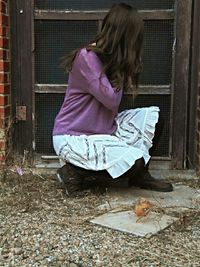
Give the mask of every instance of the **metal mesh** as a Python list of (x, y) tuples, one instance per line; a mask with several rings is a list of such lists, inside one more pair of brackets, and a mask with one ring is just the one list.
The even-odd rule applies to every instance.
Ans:
[[(36, 94), (36, 102), (35, 100), (36, 108), (36, 152), (42, 154), (54, 154), (52, 143), (52, 130), (54, 122), (55, 117), (61, 106), (63, 99), (63, 94)], [(161, 113), (165, 121), (165, 126), (159, 143), (157, 149), (154, 154), (154, 156), (162, 156), (164, 157), (169, 156), (169, 141), (170, 135), (169, 137), (170, 119), (170, 96), (154, 95), (139, 95), (135, 100), (134, 107), (142, 107), (154, 105), (159, 106), (161, 110)], [(122, 101), (120, 110), (129, 108), (133, 108), (133, 101), (131, 96), (124, 96)]]
[[(65, 84), (67, 79), (62, 68), (59, 67), (61, 61), (61, 57), (74, 49), (90, 42), (96, 34), (98, 25), (97, 26), (97, 21), (36, 21), (35, 24), (35, 69), (35, 75), (36, 83), (49, 84)], [(173, 32), (173, 22), (169, 20), (160, 20), (156, 21), (145, 21), (144, 56), (143, 54), (144, 70), (141, 76), (140, 83), (152, 85), (155, 84), (171, 84), (172, 60)]]
[(54, 151), (52, 143), (52, 133), (54, 122), (55, 117), (59, 110), (64, 99), (64, 95), (62, 94), (36, 94), (35, 99), (35, 136), (36, 147), (35, 148), (37, 153), (44, 154), (54, 154)]
[(153, 21), (145, 21), (144, 51), (143, 58), (144, 66), (144, 70), (141, 76), (140, 83), (143, 84), (157, 85), (158, 84), (162, 85), (171, 83), (172, 63), (172, 51), (174, 35), (174, 28), (173, 21), (169, 20), (155, 20)]
[(131, 5), (138, 9), (172, 9), (174, 6), (174, 0), (128, 0), (124, 1), (118, 0), (100, 0), (102, 1), (96, 0), (75, 0), (77, 1), (71, 0), (36, 0), (35, 3), (35, 7), (39, 9), (49, 9), (53, 10), (58, 9), (63, 9), (84, 10), (88, 10), (109, 9), (113, 4), (123, 2)]
[(168, 157), (169, 155), (169, 150), (170, 130), (170, 112), (171, 100), (171, 96), (167, 95), (138, 95), (134, 100), (133, 97), (129, 95), (125, 95), (124, 97), (123, 95), (122, 101), (120, 107), (120, 111), (127, 109), (139, 107), (159, 106), (160, 110), (160, 115), (164, 120), (164, 128), (161, 135), (159, 142), (155, 151), (154, 152), (153, 156)]
[(35, 21), (35, 46), (36, 50), (35, 57), (35, 77), (36, 83), (42, 83), (61, 84), (66, 83), (66, 76), (63, 69), (60, 67), (61, 59), (62, 57), (74, 49), (83, 46), (91, 41), (97, 33), (98, 23), (97, 21)]

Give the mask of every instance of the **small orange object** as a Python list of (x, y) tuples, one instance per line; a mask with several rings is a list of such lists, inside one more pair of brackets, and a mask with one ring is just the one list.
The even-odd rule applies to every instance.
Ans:
[(149, 201), (144, 198), (140, 198), (137, 203), (134, 207), (134, 212), (138, 217), (142, 217), (146, 216), (149, 212), (152, 206), (152, 205)]

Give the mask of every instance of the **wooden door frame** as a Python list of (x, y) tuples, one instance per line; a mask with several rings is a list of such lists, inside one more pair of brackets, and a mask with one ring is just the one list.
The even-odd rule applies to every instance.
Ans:
[(188, 112), (189, 81), (190, 77), (190, 54), (191, 42), (190, 44), (191, 36), (192, 14), (192, 0), (177, 0), (175, 9), (176, 15), (175, 28), (176, 38), (174, 46), (174, 65), (173, 82), (174, 80), (172, 91), (173, 91), (172, 112), (171, 111), (172, 117), (172, 169), (186, 169), (187, 142)]
[[(16, 117), (16, 105), (23, 105), (27, 107), (27, 117), (26, 121), (19, 121), (15, 123), (13, 139), (14, 149), (22, 155), (25, 150), (29, 152), (31, 158), (33, 158), (34, 142), (34, 96), (35, 92), (34, 75), (34, 59), (33, 55), (34, 49), (34, 0), (22, 0), (14, 1), (10, 0), (11, 35), (11, 78), (13, 117)], [(176, 52), (174, 53), (173, 80), (174, 81), (172, 90), (173, 94), (172, 101), (171, 124), (172, 138), (171, 142), (172, 160), (172, 168), (182, 169), (186, 167), (187, 141), (187, 137), (191, 141), (194, 134), (191, 130), (188, 132), (188, 118), (195, 120), (194, 115), (189, 106), (190, 112), (188, 116), (188, 99), (190, 76), (190, 53), (191, 43), (190, 43), (192, 19), (191, 18), (193, 0), (177, 0), (176, 6), (175, 25), (176, 42), (174, 48)], [(195, 92), (191, 98), (193, 99), (196, 97)], [(195, 0), (193, 2), (199, 2)]]
[[(13, 148), (15, 153), (22, 155), (26, 154), (28, 158), (32, 161), (33, 151), (33, 114), (34, 92), (33, 88), (34, 84), (33, 53), (34, 48), (33, 31), (33, 10), (34, 12), (33, 0), (20, 0), (14, 1), (10, 0), (10, 23), (11, 57), (11, 90), (12, 112), (13, 119), (14, 123), (13, 139)], [(26, 107), (26, 120), (21, 120), (16, 118), (16, 110), (17, 106), (21, 106)]]
[(187, 151), (187, 167), (193, 169), (195, 169), (196, 165), (196, 139), (197, 141), (196, 134), (197, 122), (196, 115), (197, 117), (198, 97), (198, 84), (199, 66), (200, 44), (200, 16), (199, 18), (200, 10), (200, 1), (198, 0), (194, 0), (193, 5), (193, 14), (191, 42), (191, 62), (190, 77), (189, 100), (189, 104), (188, 102), (189, 107), (188, 126)]

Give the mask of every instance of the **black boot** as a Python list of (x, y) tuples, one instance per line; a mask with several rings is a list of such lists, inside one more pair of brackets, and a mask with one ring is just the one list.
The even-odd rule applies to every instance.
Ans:
[(141, 159), (137, 160), (134, 168), (132, 174), (130, 181), (130, 185), (138, 187), (142, 189), (164, 192), (169, 192), (173, 191), (173, 187), (172, 184), (161, 179), (157, 179), (151, 176), (151, 175), (148, 170), (148, 166), (149, 165), (145, 166), (144, 159)]
[(165, 181), (161, 179), (157, 179), (151, 176), (151, 173), (150, 175), (149, 171), (144, 170), (144, 171), (141, 175), (140, 181), (139, 179), (136, 183), (140, 188), (141, 188), (149, 190), (164, 192), (169, 192), (173, 191), (173, 187), (171, 183), (169, 182), (165, 182)]
[(118, 179), (114, 179), (109, 175), (107, 171), (103, 170), (104, 171), (94, 171), (85, 169), (74, 165), (70, 163), (66, 163), (63, 167), (57, 170), (57, 177), (59, 181), (60, 182), (61, 182), (68, 196), (72, 196), (81, 195), (81, 191), (84, 194), (83, 190), (87, 189), (98, 188), (96, 187), (102, 188), (106, 188), (112, 186)]
[[(161, 179), (155, 179), (154, 176), (153, 178), (149, 172), (149, 161), (145, 167), (145, 165), (144, 159), (142, 169), (140, 165), (140, 176), (139, 174), (135, 181), (135, 184), (141, 188), (151, 190), (165, 192), (169, 192), (173, 191), (173, 187), (172, 184)], [(152, 141), (153, 143), (153, 145), (149, 151), (150, 156), (152, 157), (154, 153), (157, 148), (162, 133), (164, 128), (164, 125), (165, 123), (161, 113), (160, 112), (158, 123), (156, 124), (154, 137)]]
[(77, 192), (81, 191), (83, 187), (83, 176), (79, 174), (72, 169), (71, 164), (67, 163), (64, 166), (57, 170), (57, 177), (60, 183), (62, 183), (63, 186), (68, 196), (73, 196), (77, 194)]

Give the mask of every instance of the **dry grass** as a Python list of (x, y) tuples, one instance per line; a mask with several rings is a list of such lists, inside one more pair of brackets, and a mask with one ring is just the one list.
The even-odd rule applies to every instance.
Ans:
[[(5, 178), (0, 180), (0, 218), (1, 222), (0, 237), (0, 266), (13, 266), (17, 267), (28, 266), (69, 266), (69, 262), (74, 262), (79, 266), (88, 267), (103, 266), (125, 267), (128, 266), (162, 266), (193, 266), (199, 266), (200, 260), (200, 210), (198, 209), (185, 211), (180, 214), (173, 214), (179, 216), (180, 220), (165, 230), (149, 238), (140, 238), (105, 228), (91, 225), (88, 220), (100, 213), (96, 207), (108, 201), (108, 196), (104, 193), (87, 191), (84, 197), (68, 198), (64, 194), (63, 190), (52, 175), (46, 176), (34, 175), (30, 173), (21, 176), (15, 173), (10, 172)], [(199, 188), (199, 180), (183, 181), (192, 187)], [(171, 215), (173, 212), (170, 208), (167, 212)]]

